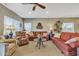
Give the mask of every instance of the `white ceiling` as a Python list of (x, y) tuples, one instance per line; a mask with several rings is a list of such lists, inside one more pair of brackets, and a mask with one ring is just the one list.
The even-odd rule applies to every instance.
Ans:
[(33, 5), (31, 4), (22, 5), (21, 3), (9, 3), (5, 4), (2, 4), (11, 10), (13, 11), (20, 16), (24, 18), (53, 18), (66, 17), (79, 17), (79, 3), (44, 3), (42, 4), (46, 6), (46, 9), (45, 10), (38, 7), (37, 6), (35, 11), (32, 11)]

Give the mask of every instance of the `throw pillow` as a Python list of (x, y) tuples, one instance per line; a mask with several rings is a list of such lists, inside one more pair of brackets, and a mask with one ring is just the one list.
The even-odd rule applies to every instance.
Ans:
[(75, 42), (79, 40), (79, 37), (74, 37), (76, 38), (72, 38), (65, 42), (65, 44), (70, 44)]

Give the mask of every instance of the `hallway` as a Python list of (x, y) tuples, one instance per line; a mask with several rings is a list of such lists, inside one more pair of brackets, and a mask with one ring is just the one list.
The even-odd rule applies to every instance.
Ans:
[(46, 47), (44, 48), (45, 47), (41, 47), (41, 49), (37, 49), (39, 48), (35, 47), (36, 43), (32, 41), (31, 40), (29, 44), (24, 46), (18, 47), (17, 48), (16, 52), (12, 55), (15, 56), (63, 56), (63, 54), (57, 49), (59, 48), (55, 48), (57, 47), (50, 41), (48, 41), (44, 43)]

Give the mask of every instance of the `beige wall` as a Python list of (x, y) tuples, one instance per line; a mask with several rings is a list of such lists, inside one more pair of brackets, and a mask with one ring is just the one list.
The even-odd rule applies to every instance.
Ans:
[(22, 20), (20, 16), (19, 16), (15, 13), (10, 10), (2, 5), (1, 3), (0, 5), (0, 34), (4, 33), (3, 32), (4, 26), (4, 16), (7, 16), (17, 20), (22, 22)]
[(61, 20), (63, 22), (73, 22), (75, 25), (75, 32), (79, 32), (79, 18), (31, 18), (29, 19), (28, 17), (26, 20), (25, 18), (25, 23), (31, 23), (32, 25), (32, 29), (36, 29), (36, 26), (38, 22), (41, 22), (44, 28), (44, 29), (49, 30), (51, 24), (52, 28), (54, 28), (53, 24), (54, 26), (54, 24), (57, 20)]

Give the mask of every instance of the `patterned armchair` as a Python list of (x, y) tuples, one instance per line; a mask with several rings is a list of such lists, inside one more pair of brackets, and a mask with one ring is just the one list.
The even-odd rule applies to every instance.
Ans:
[(16, 33), (17, 44), (20, 46), (28, 44), (29, 43), (28, 39), (29, 41), (29, 36), (25, 33), (27, 32), (19, 31), (17, 32)]

